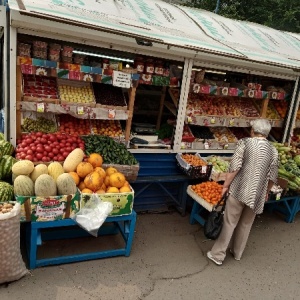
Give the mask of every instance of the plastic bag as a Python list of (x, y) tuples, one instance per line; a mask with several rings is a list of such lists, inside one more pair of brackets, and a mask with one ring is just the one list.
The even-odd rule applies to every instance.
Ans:
[(72, 217), (75, 222), (81, 227), (87, 231), (92, 235), (96, 237), (99, 229), (104, 222), (108, 215), (112, 212), (113, 208), (113, 204), (110, 202), (104, 202), (100, 200), (97, 194), (92, 194), (90, 199), (81, 210)]
[(0, 214), (0, 258), (1, 256), (0, 265), (0, 284), (17, 280), (24, 276), (29, 272), (26, 268), (20, 251), (20, 215), (21, 207), (19, 203), (16, 203), (13, 208), (10, 212), (4, 214)]

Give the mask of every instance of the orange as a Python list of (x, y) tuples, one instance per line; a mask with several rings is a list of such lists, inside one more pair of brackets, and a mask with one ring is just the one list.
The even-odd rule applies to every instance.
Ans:
[(93, 192), (93, 191), (87, 188), (85, 188), (80, 192), (88, 194), (92, 194)]
[(88, 157), (87, 162), (89, 162), (94, 168), (98, 167), (101, 167), (103, 162), (103, 159), (101, 155), (97, 153), (93, 153)]
[(129, 186), (124, 186), (120, 188), (120, 193), (131, 192), (131, 190)]
[(119, 189), (115, 187), (109, 187), (108, 189), (107, 187), (106, 193), (119, 193)]
[(113, 174), (114, 173), (118, 172), (118, 170), (116, 168), (112, 167), (108, 167), (106, 170), (106, 175), (109, 176)]
[(69, 172), (69, 173), (72, 177), (77, 187), (79, 185), (80, 179), (79, 175), (75, 172)]

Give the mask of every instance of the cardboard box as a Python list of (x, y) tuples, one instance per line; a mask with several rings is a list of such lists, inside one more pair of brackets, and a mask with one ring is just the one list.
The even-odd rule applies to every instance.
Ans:
[[(105, 202), (111, 202), (113, 205), (113, 210), (110, 215), (113, 216), (127, 215), (132, 213), (133, 206), (134, 200), (134, 192), (132, 188), (130, 187), (132, 191), (133, 192), (119, 193), (112, 193), (98, 194), (98, 195), (100, 199), (101, 200)], [(85, 206), (86, 202), (88, 202), (93, 194), (88, 194), (82, 193), (81, 195), (80, 206), (81, 208)]]
[(69, 218), (73, 215), (79, 211), (80, 205), (80, 193), (69, 195), (64, 195), (47, 197), (27, 196), (15, 196), (17, 202), (21, 203), (21, 221), (33, 221), (37, 222), (44, 221), (52, 221), (64, 219)]

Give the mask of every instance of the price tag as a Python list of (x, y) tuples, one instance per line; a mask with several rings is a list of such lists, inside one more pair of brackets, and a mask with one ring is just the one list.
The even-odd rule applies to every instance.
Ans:
[(45, 107), (44, 103), (37, 103), (37, 112), (42, 113), (44, 113), (45, 109)]
[(276, 200), (280, 200), (281, 197), (281, 193), (277, 193), (276, 196)]
[(215, 124), (216, 122), (215, 118), (211, 118), (210, 121), (211, 124)]
[(83, 115), (84, 113), (84, 107), (82, 106), (78, 106), (77, 109), (77, 114), (79, 115)]
[(115, 119), (116, 113), (117, 112), (113, 109), (109, 109), (108, 112), (108, 118), (111, 119)]
[(209, 149), (209, 144), (210, 143), (206, 142), (204, 143), (204, 147), (206, 150)]
[(207, 172), (207, 166), (202, 166), (201, 173), (203, 173), (203, 174)]
[(234, 126), (235, 120), (234, 119), (230, 119), (229, 122), (229, 126)]
[(226, 149), (228, 149), (229, 145), (227, 144), (225, 144), (223, 148)]
[(192, 123), (192, 118), (189, 116), (187, 116), (187, 123), (190, 123), (188, 124)]

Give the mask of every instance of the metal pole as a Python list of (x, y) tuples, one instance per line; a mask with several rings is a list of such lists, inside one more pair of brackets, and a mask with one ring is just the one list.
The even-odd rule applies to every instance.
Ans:
[(217, 0), (216, 7), (214, 11), (214, 13), (218, 14), (220, 2), (220, 0)]

